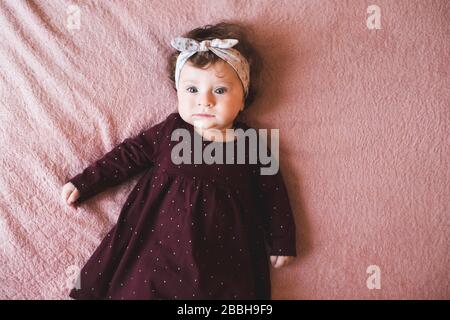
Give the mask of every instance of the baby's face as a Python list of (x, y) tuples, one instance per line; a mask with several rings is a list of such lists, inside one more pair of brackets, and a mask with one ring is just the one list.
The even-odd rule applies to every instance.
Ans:
[(223, 130), (228, 128), (232, 128), (233, 122), (244, 104), (244, 93), (242, 84), (233, 68), (228, 63), (221, 61), (209, 66), (205, 69), (194, 67), (188, 60), (183, 67), (180, 74), (179, 84), (179, 88), (177, 92), (178, 100), (178, 111), (183, 120), (198, 128)]

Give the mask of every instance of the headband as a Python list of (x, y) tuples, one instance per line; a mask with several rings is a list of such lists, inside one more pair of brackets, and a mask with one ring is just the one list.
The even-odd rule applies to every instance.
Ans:
[(244, 56), (237, 50), (232, 48), (234, 46), (238, 43), (238, 39), (220, 39), (206, 40), (199, 42), (193, 39), (180, 37), (176, 37), (171, 42), (172, 47), (181, 52), (177, 59), (175, 73), (175, 82), (177, 90), (179, 86), (179, 79), (182, 68), (189, 58), (198, 52), (210, 51), (229, 64), (236, 72), (243, 85), (245, 96), (246, 97), (248, 93), (250, 71), (248, 62)]

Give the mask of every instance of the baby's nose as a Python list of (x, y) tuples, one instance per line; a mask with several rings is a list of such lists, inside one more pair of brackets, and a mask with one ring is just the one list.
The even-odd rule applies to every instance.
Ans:
[(214, 99), (211, 94), (207, 93), (202, 95), (201, 95), (199, 99), (198, 104), (200, 106), (212, 107), (214, 104)]

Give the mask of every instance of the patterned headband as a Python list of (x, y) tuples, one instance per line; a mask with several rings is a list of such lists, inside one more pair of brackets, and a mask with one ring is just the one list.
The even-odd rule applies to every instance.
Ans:
[(179, 79), (182, 68), (188, 59), (196, 53), (210, 50), (213, 53), (233, 67), (242, 83), (244, 89), (245, 97), (246, 97), (248, 93), (250, 69), (248, 62), (244, 56), (242, 56), (238, 50), (231, 48), (238, 43), (238, 39), (217, 39), (200, 41), (200, 43), (193, 39), (188, 38), (176, 37), (171, 42), (172, 47), (181, 52), (177, 59), (175, 73), (175, 82), (177, 90), (179, 86)]

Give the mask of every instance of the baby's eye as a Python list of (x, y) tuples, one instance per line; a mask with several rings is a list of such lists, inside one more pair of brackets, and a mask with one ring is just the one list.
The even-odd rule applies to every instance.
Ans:
[[(188, 87), (186, 90), (191, 93), (196, 93), (197, 91), (198, 90), (194, 87)], [(196, 91), (191, 91), (191, 89), (194, 90)]]
[(223, 88), (218, 88), (216, 89), (216, 93), (221, 94), (225, 93), (227, 90), (226, 88), (222, 87)]

